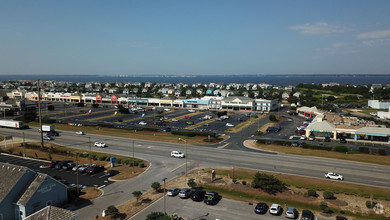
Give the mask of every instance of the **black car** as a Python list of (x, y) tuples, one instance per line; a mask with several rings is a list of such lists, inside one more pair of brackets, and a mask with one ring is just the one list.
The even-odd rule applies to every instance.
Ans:
[(57, 160), (55, 160), (50, 163), (48, 165), (49, 168), (55, 168), (55, 166), (61, 161)]
[(191, 199), (194, 201), (203, 201), (206, 193), (206, 191), (202, 190), (197, 190), (191, 195)]
[(56, 164), (55, 168), (59, 170), (62, 169), (63, 166), (71, 162), (74, 162), (70, 160), (64, 160), (66, 161), (61, 161)]
[(218, 192), (209, 192), (205, 195), (204, 202), (205, 204), (210, 205), (215, 205), (217, 202), (219, 198), (219, 196)]
[(344, 138), (340, 138), (340, 143), (347, 143), (346, 139)]
[(260, 214), (264, 214), (266, 213), (268, 209), (268, 205), (265, 203), (260, 202), (260, 203), (257, 204), (254, 210), (255, 213)]
[(326, 142), (330, 142), (331, 140), (331, 138), (329, 137), (325, 137), (324, 141)]
[(59, 133), (56, 131), (50, 131), (46, 133), (48, 134), (46, 135), (51, 136), (59, 136)]
[(314, 220), (314, 214), (309, 210), (304, 210), (303, 209), (302, 214), (301, 220)]

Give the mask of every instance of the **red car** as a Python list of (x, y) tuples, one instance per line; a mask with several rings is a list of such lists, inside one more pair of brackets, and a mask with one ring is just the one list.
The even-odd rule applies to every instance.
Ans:
[(100, 172), (104, 170), (104, 167), (99, 165), (94, 165), (90, 167), (86, 170), (86, 173), (91, 174), (99, 173)]
[(306, 131), (304, 130), (297, 130), (297, 133), (302, 135), (306, 134)]
[(48, 165), (49, 168), (54, 168), (60, 161), (59, 160), (55, 160), (50, 163)]
[(191, 119), (191, 117), (186, 115), (186, 116), (183, 117), (186, 119)]

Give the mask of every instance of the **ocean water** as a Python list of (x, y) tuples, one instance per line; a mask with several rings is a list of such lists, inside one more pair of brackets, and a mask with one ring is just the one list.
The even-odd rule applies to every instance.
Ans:
[(344, 85), (346, 84), (361, 85), (380, 84), (385, 85), (390, 84), (390, 74), (374, 75), (367, 74), (355, 75), (348, 74), (342, 75), (305, 75), (288, 74), (284, 75), (193, 75), (195, 76), (185, 75), (180, 76), (176, 75), (133, 76), (110, 76), (88, 75), (0, 75), (0, 81), (17, 80), (54, 80), (72, 82), (89, 82), (93, 81), (104, 82), (145, 82), (168, 83), (186, 83), (190, 84), (195, 83), (208, 83), (212, 82), (217, 83), (265, 83), (278, 86), (296, 85), (300, 83), (313, 83), (318, 84), (335, 82)]

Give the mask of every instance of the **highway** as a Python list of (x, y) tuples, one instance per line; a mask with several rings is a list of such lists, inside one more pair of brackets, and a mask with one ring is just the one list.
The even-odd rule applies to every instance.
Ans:
[[(220, 145), (210, 146), (187, 146), (188, 166), (188, 170), (197, 168), (216, 167), (229, 167), (253, 169), (261, 171), (265, 171), (289, 174), (323, 179), (326, 171), (333, 171), (342, 174), (346, 180), (340, 183), (345, 182), (379, 187), (390, 188), (390, 167), (386, 166), (348, 161), (325, 158), (283, 154), (274, 154), (257, 152), (240, 147), (234, 150), (228, 140), (229, 146), (221, 149)], [(109, 205), (118, 205), (128, 200), (132, 197), (131, 193), (137, 190), (146, 191), (150, 189), (151, 183), (157, 181), (161, 182), (165, 176), (168, 180), (185, 173), (184, 159), (174, 158), (169, 157), (172, 150), (178, 150), (185, 152), (186, 145), (182, 144), (165, 143), (154, 141), (134, 140), (135, 156), (149, 161), (151, 164), (150, 168), (143, 174), (133, 179), (119, 182), (110, 185), (103, 189), (104, 195), (95, 200), (92, 205), (80, 209), (75, 212), (80, 214), (81, 219), (92, 218), (98, 214)], [(58, 144), (74, 148), (89, 150), (89, 136), (92, 143), (98, 140), (105, 142), (108, 147), (103, 149), (92, 147), (92, 151), (97, 151), (106, 152), (123, 155), (132, 156), (132, 147), (133, 139), (127, 138), (120, 138), (87, 134), (83, 136), (77, 135), (72, 132), (60, 131), (61, 136), (55, 138), (54, 142)], [(12, 135), (15, 139), (22, 138), (23, 131), (27, 140), (39, 140), (39, 134), (35, 128), (24, 130), (19, 130), (0, 128), (0, 135)], [(233, 138), (237, 144), (237, 137)], [(158, 140), (158, 134), (155, 139)]]

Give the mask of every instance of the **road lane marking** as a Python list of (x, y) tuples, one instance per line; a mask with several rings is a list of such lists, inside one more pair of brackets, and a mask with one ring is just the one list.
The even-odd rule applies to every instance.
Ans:
[(184, 163), (171, 170), (170, 172), (173, 172), (178, 169), (184, 166), (186, 164), (184, 161)]

